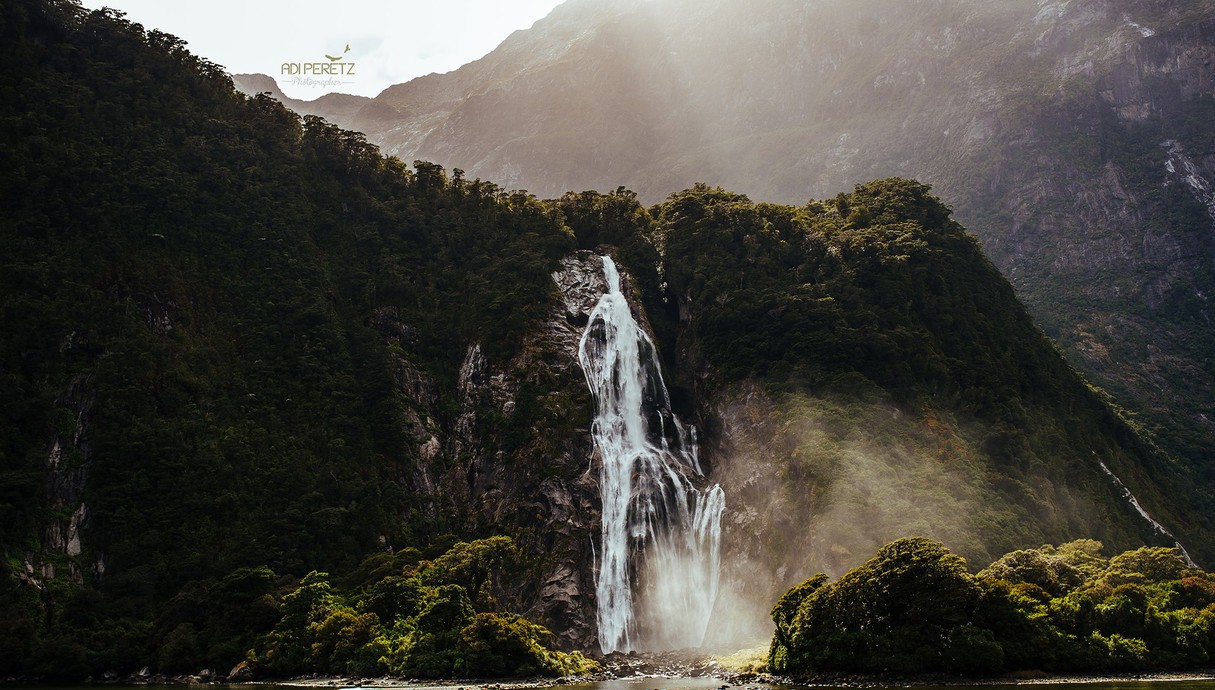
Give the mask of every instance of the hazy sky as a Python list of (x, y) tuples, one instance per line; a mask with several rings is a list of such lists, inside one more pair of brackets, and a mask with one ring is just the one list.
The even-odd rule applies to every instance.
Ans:
[[(561, 0), (347, 0), (328, 2), (309, 0), (81, 0), (87, 8), (111, 7), (126, 13), (127, 19), (185, 39), (190, 50), (236, 73), (258, 72), (273, 75), (288, 96), (310, 100), (332, 90), (374, 96), (387, 86), (432, 72), (446, 72), (485, 55), (516, 29), (527, 28), (550, 11)], [(297, 83), (280, 74), (282, 63), (331, 62), (324, 55), (341, 56), (341, 62), (354, 63), (354, 76), (334, 78), (343, 82), (340, 86)]]

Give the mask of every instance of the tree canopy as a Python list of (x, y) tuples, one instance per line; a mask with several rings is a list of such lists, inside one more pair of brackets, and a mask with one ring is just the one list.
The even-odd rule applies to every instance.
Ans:
[(934, 672), (991, 674), (1019, 670), (1048, 670), (1060, 672), (1130, 671), (1205, 667), (1215, 656), (1215, 576), (1188, 565), (1176, 548), (1144, 547), (1106, 559), (1100, 555), (1101, 544), (1088, 540), (1012, 552), (972, 576), (963, 560), (935, 541), (912, 537), (888, 544), (872, 559), (830, 583), (821, 573), (789, 591), (772, 611), (776, 626), (768, 661), (773, 671), (795, 675), (819, 671), (923, 673)]

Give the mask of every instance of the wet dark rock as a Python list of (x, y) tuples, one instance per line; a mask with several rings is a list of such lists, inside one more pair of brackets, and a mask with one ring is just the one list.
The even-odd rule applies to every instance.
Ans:
[(246, 661), (242, 661), (232, 668), (228, 674), (227, 679), (230, 682), (247, 682), (254, 679), (254, 674), (250, 666)]

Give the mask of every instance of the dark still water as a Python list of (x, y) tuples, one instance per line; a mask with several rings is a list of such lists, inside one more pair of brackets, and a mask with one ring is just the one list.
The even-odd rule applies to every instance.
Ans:
[[(1156, 679), (1152, 680), (1124, 680), (1114, 681), (1096, 680), (1080, 682), (1010, 681), (1006, 683), (960, 684), (943, 686), (894, 683), (887, 686), (864, 684), (865, 690), (882, 690), (886, 688), (902, 690), (992, 690), (1017, 686), (1031, 686), (1025, 690), (1215, 690), (1215, 679)], [(538, 690), (718, 690), (729, 683), (715, 678), (673, 678), (649, 677), (645, 678), (633, 678), (587, 683), (572, 683)], [(797, 690), (803, 686), (789, 686), (760, 683), (730, 684), (731, 690), (745, 690), (749, 688), (757, 688), (761, 690)], [(828, 688), (833, 686), (817, 685), (813, 688)], [(854, 688), (859, 686), (853, 686), (840, 686)]]
[[(496, 690), (511, 690), (515, 683), (445, 682), (441, 684), (417, 684), (369, 679), (359, 686), (342, 683), (315, 682), (294, 684), (252, 683), (248, 684), (160, 685), (0, 685), (3, 690), (83, 690), (90, 687), (99, 690), (320, 690), (374, 690), (485, 690), (487, 685)], [(901, 690), (913, 689), (984, 690), (1014, 686), (1037, 686), (1035, 690), (1215, 690), (1215, 679), (1155, 679), (1139, 680), (1064, 682), (1029, 681), (967, 685), (936, 685), (892, 684), (888, 686), (865, 685), (866, 690), (881, 690), (885, 687)], [(720, 690), (724, 685), (739, 690), (797, 690), (798, 686), (771, 685), (763, 683), (731, 684), (717, 678), (659, 677), (639, 677), (583, 683), (571, 683), (549, 686), (520, 684), (520, 690), (647, 690)]]
[[(1111, 681), (1097, 680), (1078, 682), (1010, 681), (1006, 683), (987, 683), (971, 685), (924, 685), (895, 683), (888, 686), (864, 685), (865, 690), (880, 690), (884, 687), (901, 690), (913, 689), (934, 690), (991, 690), (1016, 686), (1031, 686), (1025, 690), (1215, 690), (1215, 679), (1155, 679), (1151, 680), (1127, 680)], [(584, 683), (573, 683), (542, 688), (536, 690), (717, 690), (727, 685), (734, 690), (757, 688), (761, 690), (798, 690), (799, 686), (774, 685), (763, 683), (729, 684), (721, 679), (711, 678), (680, 678), (646, 677)], [(832, 686), (818, 685), (812, 687), (821, 688)], [(467, 690), (476, 690), (474, 685)]]

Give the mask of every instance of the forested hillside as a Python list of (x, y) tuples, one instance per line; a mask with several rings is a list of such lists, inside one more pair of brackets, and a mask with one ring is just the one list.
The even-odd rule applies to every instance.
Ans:
[[(551, 270), (575, 242), (555, 212), (523, 194), (507, 194), (488, 183), (449, 180), (441, 169), (420, 165), (416, 172), (381, 156), (360, 137), (312, 118), (303, 122), (274, 101), (238, 95), (221, 69), (188, 53), (175, 38), (131, 25), (112, 12), (86, 12), (69, 2), (17, 2), (4, 5), (2, 158), (3, 310), (0, 512), (11, 645), (79, 645), (96, 655), (88, 663), (137, 664), (163, 606), (189, 581), (206, 582), (243, 567), (268, 565), (276, 573), (300, 576), (312, 569), (350, 570), (374, 549), (428, 544), (449, 531), (449, 515), (425, 510), (413, 482), (420, 452), (410, 422), (416, 404), (396, 383), (418, 368), (436, 378), (435, 411), (450, 407), (463, 352), (450, 343), (480, 340), (493, 355), (514, 347), (551, 298)], [(22, 654), (4, 653), (5, 664), (21, 664)]]

